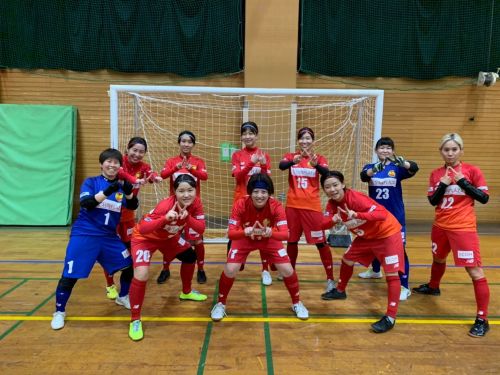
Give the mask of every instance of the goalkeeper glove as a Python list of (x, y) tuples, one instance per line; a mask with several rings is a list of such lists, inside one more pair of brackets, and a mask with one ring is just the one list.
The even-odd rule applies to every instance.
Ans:
[(405, 159), (403, 156), (398, 156), (394, 155), (392, 159), (390, 159), (396, 166), (400, 166), (404, 167), (405, 165), (406, 160)]
[(103, 192), (103, 194), (107, 197), (111, 195), (113, 193), (119, 190), (120, 186), (118, 182), (114, 182), (108, 186)]
[(375, 163), (372, 168), (373, 173), (377, 173), (383, 170), (385, 166), (385, 163), (383, 162), (377, 162), (379, 163)]
[(122, 188), (125, 195), (129, 195), (131, 194), (133, 190), (133, 186), (129, 181), (125, 180), (124, 180), (123, 184), (123, 188)]

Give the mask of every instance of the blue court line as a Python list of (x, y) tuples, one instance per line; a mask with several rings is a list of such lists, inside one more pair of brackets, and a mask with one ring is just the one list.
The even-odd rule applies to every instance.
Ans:
[[(0, 264), (63, 264), (65, 260), (40, 260), (33, 259), (29, 260), (0, 260)], [(322, 262), (298, 262), (297, 265), (304, 266), (322, 266)], [(205, 261), (204, 265), (225, 265), (226, 261)], [(411, 264), (410, 267), (413, 268), (429, 268), (432, 264)], [(500, 269), (500, 265), (483, 265), (482, 268), (485, 269)], [(246, 265), (260, 265), (262, 262), (247, 262)], [(462, 267), (449, 264), (446, 268), (464, 268)], [(151, 262), (151, 264), (156, 265), (162, 264), (161, 260), (155, 262)], [(334, 262), (333, 264), (340, 267), (340, 262)], [(180, 261), (175, 261), (170, 264), (180, 264)], [(364, 267), (358, 264), (357, 264), (357, 266)]]

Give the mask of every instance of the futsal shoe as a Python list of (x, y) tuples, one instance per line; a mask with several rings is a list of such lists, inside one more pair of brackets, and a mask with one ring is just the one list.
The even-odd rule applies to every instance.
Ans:
[(292, 309), (297, 317), (298, 318), (302, 320), (307, 320), (309, 317), (309, 313), (307, 309), (300, 300), (297, 304), (293, 304), (292, 307)]
[(438, 296), (440, 295), (440, 289), (438, 288), (431, 288), (428, 283), (424, 284), (423, 284), (418, 287), (412, 289), (412, 291), (418, 294), (422, 294)]
[(118, 292), (117, 288), (114, 284), (110, 286), (107, 286), (106, 289), (106, 295), (108, 299), (112, 299), (113, 300), (117, 298), (118, 296)]
[(401, 301), (405, 301), (410, 297), (411, 293), (411, 291), (409, 289), (402, 286), (401, 285), (400, 300)]
[(489, 330), (489, 324), (487, 320), (480, 318), (476, 318), (474, 323), (472, 327), (469, 332), (470, 337), (482, 337), (486, 335), (486, 334)]
[(129, 295), (126, 295), (122, 297), (118, 297), (115, 299), (115, 303), (124, 307), (129, 310), (131, 309), (129, 297)]
[(320, 297), (324, 300), (343, 300), (347, 298), (346, 292), (344, 291), (340, 292), (335, 288), (329, 292), (323, 293)]
[(160, 284), (162, 284), (166, 282), (170, 277), (170, 271), (168, 270), (162, 270), (160, 274), (157, 279), (157, 283)]
[(214, 321), (219, 321), (223, 319), (227, 315), (225, 311), (225, 305), (220, 302), (217, 302), (219, 303), (215, 304), (211, 312), (211, 319)]
[(51, 328), (54, 330), (58, 330), (63, 328), (65, 324), (65, 316), (66, 316), (65, 312), (63, 312), (57, 311), (53, 313), (53, 317), (51, 323)]
[(375, 273), (371, 267), (364, 272), (358, 274), (359, 279), (360, 278), (367, 279), (379, 279), (383, 277), (382, 272), (380, 271)]
[(130, 323), (129, 328), (129, 336), (133, 341), (137, 341), (142, 340), (144, 336), (142, 327), (142, 323), (141, 320), (135, 320)]
[(383, 316), (380, 320), (375, 323), (371, 324), (372, 330), (376, 333), (382, 333), (386, 332), (390, 330), (394, 327), (396, 321), (392, 322), (389, 317), (385, 316)]
[(261, 275), (262, 280), (262, 284), (266, 286), (268, 286), (272, 284), (272, 278), (270, 272), (266, 270), (262, 271), (262, 277)]
[(197, 282), (200, 284), (204, 284), (208, 281), (207, 280), (206, 274), (204, 270), (198, 270), (197, 273)]
[(180, 293), (179, 298), (181, 300), (204, 301), (207, 299), (207, 296), (203, 294), (200, 293), (200, 292), (193, 289), (191, 292), (186, 294), (182, 292)]

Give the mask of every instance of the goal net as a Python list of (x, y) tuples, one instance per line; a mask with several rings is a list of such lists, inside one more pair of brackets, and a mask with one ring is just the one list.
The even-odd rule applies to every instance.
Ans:
[[(361, 183), (359, 174), (364, 164), (374, 159), (374, 144), (381, 135), (381, 127), (383, 103), (383, 90), (260, 89), (165, 86), (128, 86), (112, 85), (110, 89), (111, 107), (111, 146), (124, 152), (129, 139), (135, 135), (147, 139), (148, 149), (145, 159), (159, 173), (167, 159), (179, 154), (178, 135), (182, 130), (191, 130), (196, 136), (196, 143), (193, 154), (202, 158), (206, 162), (209, 179), (201, 183), (201, 196), (205, 211), (207, 227), (204, 237), (207, 242), (217, 242), (225, 240), (228, 217), (231, 211), (235, 182), (231, 174), (231, 154), (241, 148), (240, 127), (243, 121), (253, 121), (259, 125), (258, 146), (270, 154), (272, 165), (272, 178), (275, 185), (275, 197), (285, 204), (288, 187), (288, 171), (281, 172), (277, 167), (284, 154), (295, 150), (297, 146), (296, 134), (299, 129), (307, 125), (315, 131), (315, 152), (327, 157), (330, 169), (340, 170), (345, 176), (346, 186), (366, 191), (366, 184)], [(141, 214), (148, 211), (169, 194), (169, 181), (147, 185), (140, 190)], [(323, 207), (326, 199), (322, 194)]]

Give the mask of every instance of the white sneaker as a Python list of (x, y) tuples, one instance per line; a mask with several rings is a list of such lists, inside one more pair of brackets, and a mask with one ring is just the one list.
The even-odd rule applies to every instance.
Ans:
[(293, 304), (292, 307), (292, 309), (295, 313), (297, 317), (298, 318), (302, 320), (307, 320), (309, 317), (309, 313), (307, 309), (300, 300), (297, 304)]
[(325, 289), (325, 293), (331, 292), (336, 286), (335, 281), (331, 279), (328, 279), (326, 285)]
[(129, 295), (126, 295), (122, 297), (118, 297), (115, 299), (115, 303), (118, 305), (124, 306), (126, 309), (130, 310), (131, 308), (129, 297)]
[(263, 272), (262, 270), (262, 284), (266, 286), (268, 286), (272, 284), (272, 279), (271, 275), (269, 271), (264, 270)]
[(220, 302), (218, 302), (213, 308), (211, 312), (211, 319), (214, 321), (219, 321), (223, 319), (227, 315), (225, 311), (225, 305)]
[(58, 330), (63, 328), (65, 324), (65, 319), (66, 313), (64, 312), (57, 311), (53, 313), (53, 318), (51, 322), (51, 328), (54, 330)]
[(371, 267), (364, 272), (358, 274), (358, 277), (365, 279), (377, 279), (382, 278), (382, 271), (376, 272), (375, 273)]
[(401, 285), (400, 300), (401, 301), (405, 301), (410, 297), (411, 293), (410, 289), (406, 288), (402, 286)]

